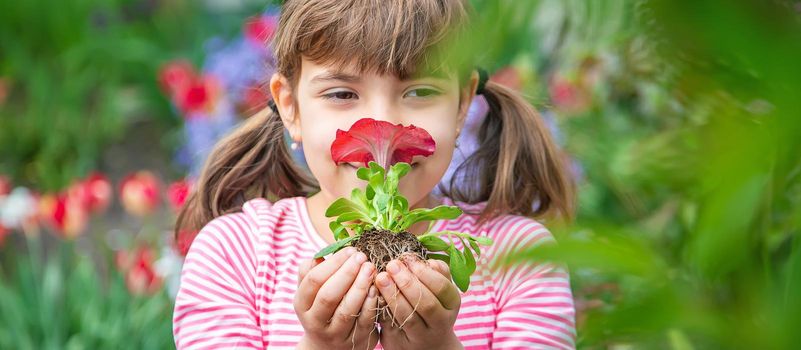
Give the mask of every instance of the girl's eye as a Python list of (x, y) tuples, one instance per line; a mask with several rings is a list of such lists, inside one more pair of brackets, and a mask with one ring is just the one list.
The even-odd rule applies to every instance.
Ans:
[(418, 88), (420, 89), (415, 89), (408, 92), (406, 96), (413, 97), (419, 97), (424, 98), (428, 97), (432, 97), (442, 94), (438, 91), (433, 89), (422, 88)]
[(356, 94), (354, 92), (348, 91), (336, 91), (326, 94), (322, 95), (323, 98), (331, 100), (347, 100), (357, 98)]

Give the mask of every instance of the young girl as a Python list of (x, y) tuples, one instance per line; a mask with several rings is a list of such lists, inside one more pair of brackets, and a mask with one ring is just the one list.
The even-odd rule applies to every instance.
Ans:
[[(531, 217), (549, 215), (570, 219), (574, 192), (557, 151), (535, 109), (514, 91), (487, 80), (462, 58), (449, 57), (467, 23), (468, 4), (461, 0), (286, 0), (273, 42), (278, 70), (269, 82), (275, 108), (252, 117), (215, 147), (178, 221), (176, 230), (199, 230), (185, 260), (174, 312), (174, 334), (177, 348), (446, 349), (575, 348), (574, 310), (567, 272), (553, 264), (531, 262), (500, 270), (494, 265), (503, 255), (552, 241), (549, 231)], [(335, 165), (329, 151), (337, 129), (346, 130), (363, 116), (423, 128), (436, 139), (436, 151), (432, 156), (413, 160), (413, 169), (401, 180), (400, 191), (416, 207), (433, 207), (440, 204), (459, 205), (466, 213), (457, 219), (435, 221), (432, 231), (453, 230), (492, 238), (495, 244), (483, 249), (467, 293), (461, 293), (450, 280), (448, 266), (436, 260), (420, 263), (390, 262), (386, 272), (377, 273), (364, 254), (349, 248), (316, 262), (310, 257), (334, 240), (324, 213), (329, 204), (365, 184), (355, 176), (357, 164)], [(470, 183), (453, 183), (442, 197), (431, 193), (448, 168), (470, 104), (476, 94), (484, 95), (490, 110), (480, 129), (478, 150), (458, 169)], [(287, 129), (294, 148), (301, 143), (312, 177), (294, 164), (283, 136)], [(383, 296), (400, 328), (383, 316), (375, 325), (377, 297)], [(426, 231), (427, 222), (409, 229), (415, 235)]]

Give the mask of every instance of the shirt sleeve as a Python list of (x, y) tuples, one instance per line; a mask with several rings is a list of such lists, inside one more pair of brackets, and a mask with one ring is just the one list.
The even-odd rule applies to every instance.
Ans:
[[(496, 325), (492, 340), (492, 349), (575, 349), (575, 310), (567, 270), (560, 265), (539, 261), (527, 261), (499, 271), (496, 282)], [(532, 248), (539, 245), (555, 243), (549, 231), (536, 221), (524, 218), (518, 218), (525, 221), (505, 225), (506, 232), (499, 233), (504, 237), (497, 240), (499, 244), (497, 256)]]
[(250, 239), (252, 227), (243, 213), (234, 213), (215, 218), (198, 233), (188, 252), (181, 272), (180, 287), (176, 299), (173, 317), (173, 331), (176, 349), (211, 349), (215, 348), (236, 349), (263, 349), (263, 342), (255, 305), (254, 284), (255, 268), (253, 243)]

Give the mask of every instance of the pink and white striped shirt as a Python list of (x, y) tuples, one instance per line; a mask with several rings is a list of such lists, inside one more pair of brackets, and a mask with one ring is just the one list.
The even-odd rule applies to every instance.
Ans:
[[(260, 198), (244, 203), (242, 212), (228, 214), (214, 219), (205, 226), (194, 240), (183, 265), (180, 287), (176, 300), (172, 324), (177, 349), (203, 349), (214, 348), (281, 349), (294, 348), (303, 334), (303, 329), (293, 309), (293, 299), (298, 283), (297, 278), (299, 262), (310, 258), (327, 244), (312, 226), (304, 197), (284, 198), (274, 203)], [(536, 221), (525, 217), (508, 215), (499, 217), (477, 226), (477, 215), (464, 214), (455, 220), (439, 220), (434, 223), (432, 231), (452, 230), (491, 237), (495, 243), (483, 249), (476, 271), (472, 276), (468, 292), (462, 294), (462, 304), (453, 330), (466, 349), (525, 349), (544, 348), (571, 349), (575, 347), (574, 307), (568, 275), (563, 268), (547, 263), (517, 265), (508, 269), (490, 269), (498, 256), (553, 240), (549, 231)], [(443, 198), (444, 204), (457, 205), (465, 209), (476, 209), (485, 204), (454, 204), (449, 198)]]

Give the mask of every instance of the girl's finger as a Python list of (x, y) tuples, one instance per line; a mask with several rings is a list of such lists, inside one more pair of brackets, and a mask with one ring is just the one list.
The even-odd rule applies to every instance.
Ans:
[(440, 273), (445, 277), (450, 280), (451, 278), (450, 270), (448, 264), (441, 260), (433, 259), (428, 259), (427, 262), (429, 266), (435, 270)]
[[(416, 313), (420, 316), (427, 326), (437, 324), (448, 316), (447, 312), (443, 307), (437, 297), (422, 283), (418, 279), (412, 271), (407, 268), (405, 264), (395, 260), (388, 262), (387, 269), (395, 284), (403, 294), (405, 298), (413, 307)], [(437, 275), (442, 279), (445, 279), (439, 273), (427, 267), (424, 267), (427, 273)], [(426, 265), (423, 263), (415, 260), (415, 264)]]
[(353, 332), (359, 332), (355, 335), (359, 336), (365, 332), (369, 333), (368, 343), (372, 344), (373, 337), (378, 338), (379, 336), (378, 330), (375, 328), (375, 324), (378, 304), (378, 291), (376, 287), (372, 285), (372, 279), (371, 279), (367, 297), (365, 299), (355, 326)]
[[(417, 329), (426, 328), (425, 321), (415, 312), (412, 304), (408, 301), (387, 272), (380, 272), (376, 278), (376, 285), (381, 295), (384, 299), (395, 323), (395, 327), (402, 327), (413, 332)], [(386, 324), (391, 323), (392, 320), (382, 319), (382, 331)]]
[(448, 310), (458, 310), (461, 300), (460, 295), (455, 285), (451, 282), (450, 273), (445, 276), (438, 272), (434, 271), (425, 264), (418, 261), (409, 263), (409, 267), (419, 281), (426, 286), (426, 289), (433, 293), (443, 307)]
[(298, 285), (300, 285), (300, 283), (305, 277), (311, 269), (319, 264), (318, 260), (316, 259), (310, 259), (304, 261), (299, 265), (298, 272)]
[(372, 263), (368, 262), (361, 265), (358, 275), (350, 288), (335, 311), (332, 318), (330, 327), (332, 332), (342, 334), (344, 339), (350, 335), (362, 308), (372, 283), (374, 268)]
[(315, 266), (311, 267), (307, 274), (301, 279), (298, 288), (295, 299), (296, 312), (305, 312), (310, 309), (319, 290), (326, 281), (337, 271), (348, 258), (356, 252), (356, 248), (348, 247), (336, 253), (331, 257)]
[[(348, 291), (352, 286), (358, 274), (361, 267), (367, 259), (365, 253), (358, 252), (350, 256), (347, 260), (322, 286), (315, 297), (312, 305), (308, 312), (311, 316), (318, 324), (325, 325), (331, 323), (334, 313), (339, 306)], [(357, 305), (361, 305), (362, 301), (360, 299)], [(313, 270), (310, 275), (314, 272)]]

